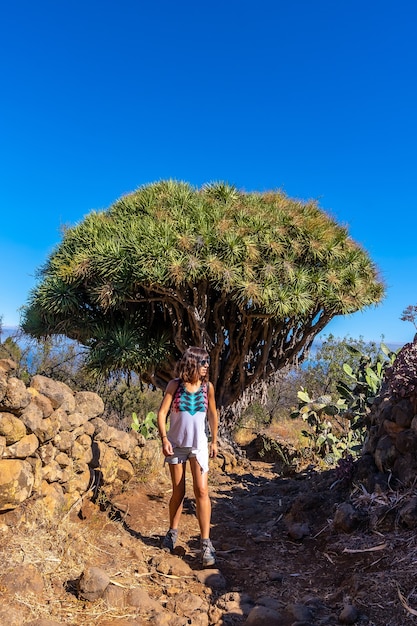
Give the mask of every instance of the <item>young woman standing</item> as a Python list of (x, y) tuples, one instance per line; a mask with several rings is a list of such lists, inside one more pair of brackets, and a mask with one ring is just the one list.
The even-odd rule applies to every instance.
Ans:
[[(185, 493), (186, 462), (189, 460), (196, 503), (196, 512), (201, 534), (201, 559), (203, 567), (209, 567), (215, 564), (215, 551), (210, 540), (211, 505), (208, 489), (208, 481), (209, 457), (217, 456), (217, 441), (218, 419), (213, 386), (208, 379), (208, 370), (210, 362), (208, 354), (203, 348), (191, 347), (186, 350), (177, 367), (177, 377), (168, 383), (158, 414), (158, 428), (162, 443), (162, 448), (165, 459), (169, 466), (172, 483), (172, 494), (169, 504), (169, 518), (170, 527), (162, 543), (163, 548), (173, 552), (178, 535), (178, 527), (181, 515)], [(206, 430), (206, 417), (210, 428), (211, 440), (209, 448)], [(168, 413), (170, 413), (170, 425), (168, 433), (166, 429)]]

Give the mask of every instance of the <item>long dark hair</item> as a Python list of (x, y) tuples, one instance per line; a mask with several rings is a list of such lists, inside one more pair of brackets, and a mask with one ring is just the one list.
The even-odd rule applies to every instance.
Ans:
[[(177, 377), (181, 379), (183, 382), (196, 383), (200, 378), (200, 362), (203, 358), (209, 360), (209, 356), (206, 350), (202, 348), (192, 346), (185, 351), (180, 361), (178, 362), (176, 370)], [(204, 382), (208, 382), (208, 370), (201, 380)]]

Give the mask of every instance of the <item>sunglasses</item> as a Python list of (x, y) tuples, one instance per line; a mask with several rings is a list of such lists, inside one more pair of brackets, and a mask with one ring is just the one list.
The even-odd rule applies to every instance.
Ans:
[(210, 364), (210, 359), (203, 359), (199, 360), (199, 365), (204, 367), (205, 366), (211, 365)]

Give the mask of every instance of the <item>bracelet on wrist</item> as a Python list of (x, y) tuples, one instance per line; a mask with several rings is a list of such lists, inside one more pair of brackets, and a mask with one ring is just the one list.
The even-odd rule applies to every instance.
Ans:
[(161, 437), (161, 440), (165, 440), (163, 439), (168, 438), (167, 435), (165, 435)]

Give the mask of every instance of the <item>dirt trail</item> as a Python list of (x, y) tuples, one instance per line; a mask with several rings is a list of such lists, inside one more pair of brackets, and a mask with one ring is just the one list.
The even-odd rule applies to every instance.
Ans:
[[(62, 624), (93, 626), (237, 626), (276, 626), (335, 626), (341, 623), (371, 626), (405, 626), (416, 623), (417, 594), (415, 580), (417, 569), (417, 540), (415, 530), (404, 526), (399, 518), (397, 503), (405, 501), (406, 496), (390, 492), (367, 493), (363, 486), (339, 482), (334, 471), (309, 471), (289, 477), (282, 477), (273, 463), (247, 460), (230, 473), (211, 468), (210, 487), (213, 507), (211, 536), (217, 552), (216, 568), (202, 571), (199, 559), (198, 527), (192, 490), (191, 475), (187, 472), (187, 491), (178, 544), (173, 557), (160, 549), (160, 541), (167, 529), (170, 480), (165, 469), (131, 483), (124, 492), (99, 503), (85, 502), (80, 513), (72, 520), (69, 532), (54, 539), (48, 526), (33, 531), (34, 541), (28, 539), (16, 557), (13, 576), (23, 574), (27, 565), (36, 567), (46, 582), (42, 593), (34, 597), (27, 594), (32, 581), (22, 578), (18, 588), (6, 587), (13, 582), (8, 574), (1, 585), (0, 626), (55, 626)], [(88, 563), (107, 572), (112, 582), (110, 595), (95, 602), (82, 601), (77, 592), (77, 577)], [(350, 530), (335, 524), (339, 504), (349, 502), (355, 507), (356, 522)], [(6, 554), (7, 541), (12, 544), (10, 536), (3, 539), (6, 573), (11, 566), (11, 554)], [(133, 589), (137, 595), (126, 604), (126, 594)], [(346, 515), (341, 518), (345, 526), (352, 518)], [(42, 551), (39, 543), (41, 531), (44, 537)]]
[[(402, 589), (411, 604), (417, 605), (417, 598), (409, 578), (416, 570), (417, 542), (412, 531), (392, 527), (383, 499), (383, 512), (376, 510), (375, 515), (384, 517), (385, 528), (374, 519), (372, 530), (367, 522), (348, 533), (335, 531), (333, 521), (337, 505), (348, 500), (353, 487), (343, 483), (335, 484), (335, 471), (319, 473), (313, 471), (289, 478), (283, 478), (276, 474), (274, 464), (254, 460), (233, 473), (211, 472), (211, 492), (213, 507), (212, 537), (218, 558), (216, 566), (224, 578), (225, 586), (210, 592), (209, 602), (214, 606), (218, 598), (234, 592), (239, 594), (241, 609), (238, 613), (216, 615), (211, 624), (244, 624), (248, 611), (257, 604), (281, 611), (280, 626), (299, 624), (336, 625), (346, 605), (353, 605), (358, 612), (354, 623), (372, 626), (403, 626), (416, 623), (409, 606), (402, 606), (398, 590)], [(124, 510), (124, 526), (145, 545), (151, 555), (159, 550), (159, 542), (166, 529), (170, 489), (168, 475), (152, 486), (146, 483), (115, 499)], [(177, 554), (194, 570), (200, 570), (198, 558), (198, 530), (189, 476)], [(186, 587), (191, 593), (201, 593), (199, 586), (190, 581)], [(297, 620), (297, 610), (303, 618)]]

